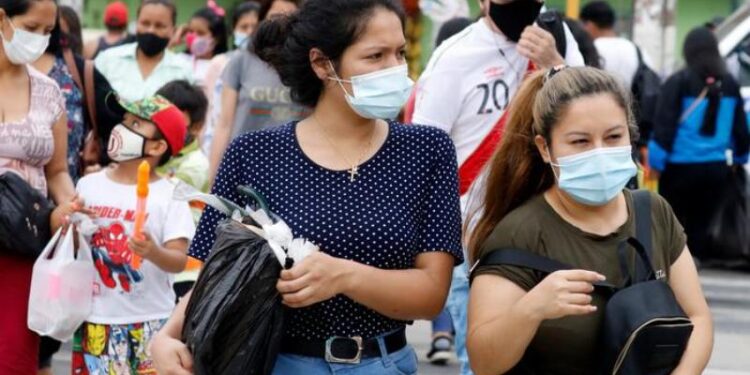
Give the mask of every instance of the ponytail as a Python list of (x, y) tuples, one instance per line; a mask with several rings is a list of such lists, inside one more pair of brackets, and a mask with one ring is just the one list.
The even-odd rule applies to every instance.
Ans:
[(497, 225), (506, 215), (532, 197), (544, 191), (554, 184), (554, 178), (549, 167), (543, 160), (537, 150), (534, 141), (534, 124), (533, 107), (544, 81), (544, 72), (537, 72), (526, 79), (508, 108), (509, 117), (505, 127), (501, 143), (488, 164), (488, 172), (481, 205), (471, 212), (467, 221), (467, 226), (478, 218), (468, 241), (469, 255), (472, 261), (477, 259), (483, 244)]

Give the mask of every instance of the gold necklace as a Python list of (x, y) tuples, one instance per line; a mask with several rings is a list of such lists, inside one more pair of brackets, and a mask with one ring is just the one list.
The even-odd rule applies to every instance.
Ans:
[(365, 154), (369, 152), (371, 148), (373, 137), (374, 139), (375, 127), (371, 132), (370, 137), (368, 141), (367, 146), (360, 155), (356, 163), (351, 163), (347, 157), (337, 148), (332, 140), (331, 140), (325, 127), (322, 126), (315, 115), (311, 115), (312, 118), (318, 126), (318, 127), (322, 129), (324, 137), (331, 147), (345, 162), (352, 166), (348, 170), (350, 182), (354, 182), (359, 174), (359, 167)]

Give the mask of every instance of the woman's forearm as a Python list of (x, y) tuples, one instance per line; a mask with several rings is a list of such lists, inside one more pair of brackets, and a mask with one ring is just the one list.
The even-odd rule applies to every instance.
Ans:
[(469, 331), (467, 335), (467, 347), (472, 369), (476, 375), (494, 375), (504, 373), (514, 367), (522, 358), (528, 346), (535, 335), (542, 321), (528, 309), (525, 298), (521, 298), (509, 308), (498, 314), (492, 319), (482, 323), (469, 324)]
[(183, 297), (178, 302), (171, 316), (159, 332), (159, 333), (175, 339), (182, 340), (182, 332), (184, 324), (186, 309), (192, 294), (192, 290)]
[[(384, 270), (348, 260), (347, 274), (343, 289), (343, 294), (355, 301), (392, 319), (403, 320), (431, 319), (439, 314), (443, 307), (447, 297), (450, 279), (450, 269), (446, 275), (437, 276), (435, 272), (431, 272), (426, 269), (392, 270)], [(451, 268), (453, 260), (451, 256), (449, 268)], [(446, 280), (436, 280), (446, 276)]]
[(63, 169), (47, 174), (47, 182), (49, 189), (51, 198), (59, 205), (60, 204), (71, 201), (75, 196), (75, 189), (71, 178), (66, 169)]
[(713, 346), (713, 323), (710, 315), (706, 316), (701, 316), (691, 317), (694, 327), (694, 329), (689, 340), (688, 345), (679, 365), (673, 372), (674, 375), (697, 375), (702, 374), (709, 361)]

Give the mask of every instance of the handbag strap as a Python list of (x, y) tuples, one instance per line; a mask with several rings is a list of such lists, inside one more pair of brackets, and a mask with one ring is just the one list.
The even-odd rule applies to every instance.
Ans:
[(74, 81), (82, 94), (89, 117), (94, 135), (96, 135), (97, 123), (95, 109), (94, 76), (94, 63), (90, 60), (84, 60), (84, 76), (85, 80), (81, 79), (81, 75), (76, 63), (74, 55), (71, 49), (65, 47), (62, 54), (67, 67)]
[(93, 134), (95, 138), (98, 134), (98, 127), (95, 100), (94, 63), (92, 60), (84, 60), (84, 96), (86, 101), (86, 105), (91, 122)]
[[(556, 260), (536, 254), (526, 250), (511, 248), (502, 248), (491, 251), (484, 256), (472, 267), (470, 274), (470, 283), (474, 280), (476, 269), (483, 266), (499, 266), (503, 265), (514, 266), (525, 268), (540, 272), (546, 276), (552, 273), (563, 270), (572, 270), (574, 267)], [(602, 282), (597, 282), (592, 284), (599, 288), (610, 292), (617, 289), (613, 284)]]
[(80, 73), (77, 67), (73, 53), (69, 48), (64, 48), (62, 54), (65, 62), (69, 72), (77, 86), (83, 93), (84, 87), (81, 78)]

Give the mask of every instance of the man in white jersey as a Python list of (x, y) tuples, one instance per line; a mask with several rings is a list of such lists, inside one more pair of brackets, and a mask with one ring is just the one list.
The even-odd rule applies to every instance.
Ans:
[[(456, 146), (460, 172), (462, 208), (466, 214), (468, 201), (475, 201), (481, 188), (472, 185), (499, 143), (506, 108), (518, 89), (527, 72), (534, 69), (547, 69), (557, 65), (583, 66), (584, 62), (574, 38), (568, 29), (564, 28), (566, 44), (564, 58), (558, 53), (553, 35), (534, 24), (542, 8), (542, 2), (537, 0), (480, 0), (484, 17), (460, 33), (447, 40), (435, 51), (417, 85), (414, 113), (410, 122), (438, 127), (450, 134)], [(455, 344), (463, 375), (471, 374), (465, 346), (468, 291), (467, 267), (461, 265), (455, 269), (451, 292), (447, 305), (454, 320)]]

